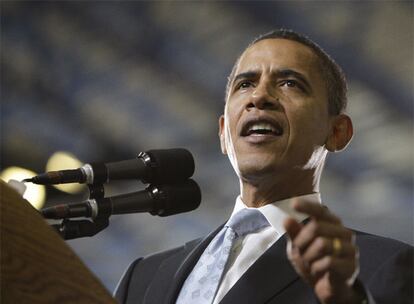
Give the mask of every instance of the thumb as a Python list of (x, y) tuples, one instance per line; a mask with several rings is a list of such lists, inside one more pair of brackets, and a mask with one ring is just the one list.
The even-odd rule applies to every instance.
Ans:
[(306, 281), (306, 282), (311, 283), (309, 266), (305, 263), (302, 257), (298, 247), (294, 246), (293, 241), (297, 236), (303, 227), (304, 225), (298, 222), (292, 218), (287, 218), (284, 222), (284, 226), (286, 230), (288, 238), (287, 248), (287, 256), (291, 263), (293, 267), (300, 277)]
[(296, 219), (290, 218), (286, 218), (288, 219), (285, 219), (283, 224), (287, 234), (290, 240), (293, 240), (298, 234), (302, 228), (303, 226), (304, 225), (300, 223), (295, 220)]
[(295, 260), (299, 258), (300, 254), (297, 248), (294, 248), (292, 242), (299, 233), (303, 226), (303, 225), (292, 218), (286, 218), (284, 222), (284, 227), (285, 227), (288, 238), (287, 249), (287, 254), (290, 260)]

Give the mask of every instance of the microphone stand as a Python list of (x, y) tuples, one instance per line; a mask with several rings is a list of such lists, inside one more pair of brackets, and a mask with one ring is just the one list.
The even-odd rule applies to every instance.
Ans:
[[(104, 229), (109, 225), (109, 215), (105, 215), (98, 216), (90, 221), (91, 220), (77, 220), (63, 219), (60, 224), (53, 224), (51, 225), (61, 236), (64, 240), (67, 240), (95, 235)], [(96, 199), (104, 197), (104, 189), (103, 184), (88, 184), (89, 192), (89, 199)]]

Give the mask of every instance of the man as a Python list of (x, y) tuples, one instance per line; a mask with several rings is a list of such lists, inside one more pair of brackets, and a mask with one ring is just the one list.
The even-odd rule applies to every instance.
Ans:
[[(126, 272), (115, 293), (117, 299), (122, 303), (334, 303), (412, 303), (413, 250), (411, 246), (392, 240), (350, 230), (344, 227), (339, 219), (320, 203), (319, 183), (327, 152), (343, 151), (353, 136), (352, 121), (344, 112), (346, 105), (346, 83), (341, 70), (329, 56), (310, 40), (292, 31), (278, 30), (256, 39), (237, 60), (228, 81), (224, 115), (219, 118), (219, 133), (222, 151), (227, 154), (239, 178), (241, 191), (229, 221), (204, 239), (190, 242), (183, 246), (135, 261)], [(237, 228), (261, 222), (259, 226), (244, 234)], [(241, 218), (243, 213), (256, 214), (251, 217)]]

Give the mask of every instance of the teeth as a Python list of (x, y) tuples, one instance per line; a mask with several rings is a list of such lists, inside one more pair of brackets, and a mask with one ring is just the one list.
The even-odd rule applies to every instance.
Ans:
[(250, 127), (248, 131), (251, 131), (264, 130), (272, 132), (276, 132), (275, 128), (271, 125), (267, 123), (256, 123)]

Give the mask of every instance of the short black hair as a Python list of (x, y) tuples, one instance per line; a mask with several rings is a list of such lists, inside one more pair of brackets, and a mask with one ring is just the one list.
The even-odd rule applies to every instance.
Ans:
[[(262, 40), (269, 39), (285, 39), (298, 42), (312, 49), (319, 59), (319, 63), (322, 74), (325, 81), (328, 95), (328, 109), (330, 115), (337, 115), (345, 111), (347, 104), (347, 82), (343, 70), (321, 47), (306, 36), (289, 29), (278, 29), (259, 36), (252, 41), (245, 50)], [(241, 56), (240, 56), (233, 67), (228, 79), (226, 90), (226, 101), (229, 95), (231, 83), (235, 75), (234, 75)]]

